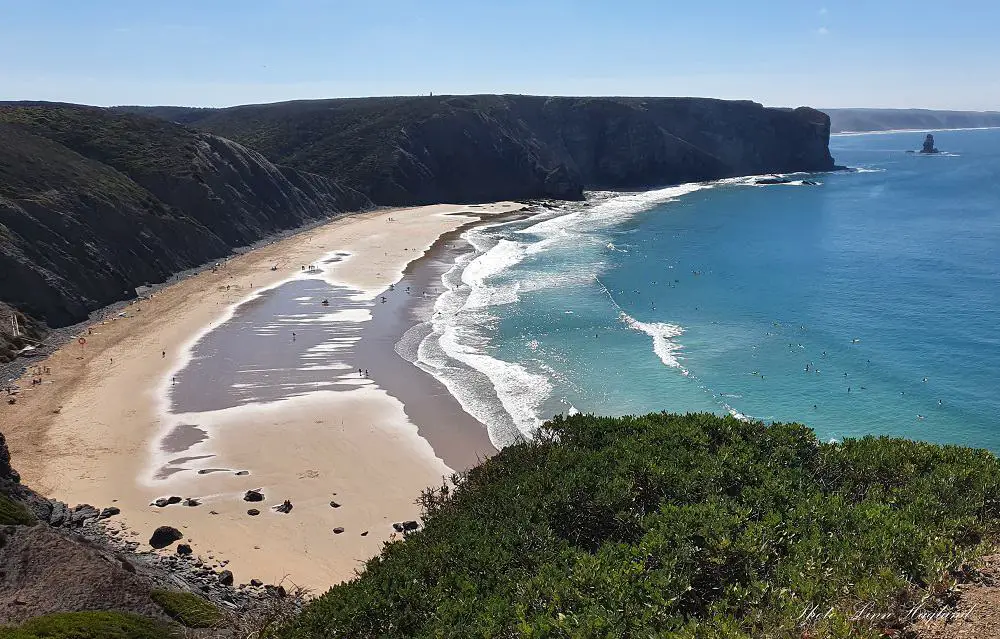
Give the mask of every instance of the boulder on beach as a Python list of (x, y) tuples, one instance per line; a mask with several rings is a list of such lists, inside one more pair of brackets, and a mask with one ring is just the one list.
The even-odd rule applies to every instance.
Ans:
[(106, 519), (113, 516), (120, 514), (120, 508), (113, 506), (104, 508), (100, 513), (99, 519)]
[(409, 520), (411, 521), (406, 521), (402, 523), (403, 531), (408, 532), (413, 531), (418, 529), (419, 525), (417, 521)]
[(260, 511), (257, 509), (247, 509), (247, 514), (251, 516), (256, 516), (260, 514)]
[(244, 496), (244, 500), (250, 502), (260, 502), (264, 500), (264, 496), (262, 492), (258, 489), (253, 489), (247, 491)]
[(228, 570), (224, 570), (219, 573), (218, 580), (222, 585), (227, 586), (232, 586), (234, 582), (234, 576), (232, 572)]
[(334, 534), (340, 534), (344, 532), (346, 530), (342, 527), (335, 527), (333, 530)]
[(191, 555), (193, 551), (191, 546), (188, 544), (180, 544), (177, 546), (176, 553), (179, 555)]
[(183, 538), (183, 534), (177, 529), (170, 526), (159, 526), (154, 532), (149, 540), (149, 545), (156, 549), (162, 549)]
[(277, 512), (284, 513), (288, 513), (292, 510), (293, 506), (290, 500), (285, 499), (282, 504), (274, 506), (273, 509)]

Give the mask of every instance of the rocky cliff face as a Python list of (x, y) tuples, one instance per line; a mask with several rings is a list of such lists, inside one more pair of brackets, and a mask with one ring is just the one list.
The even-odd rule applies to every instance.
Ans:
[[(342, 212), (371, 206), (367, 198), (328, 179), (272, 164), (258, 153), (226, 140), (159, 120), (86, 107), (51, 105), (0, 106), (0, 287), (0, 300), (29, 316), (54, 327), (84, 320), (91, 311), (112, 302), (133, 297), (136, 286), (162, 281), (174, 273), (224, 255), (275, 232)], [(9, 316), (0, 316), (0, 362), (18, 345), (8, 330)]]
[[(541, 198), (580, 199), (584, 189), (634, 190), (748, 174), (834, 169), (827, 146), (831, 122), (823, 113), (810, 109), (769, 109), (755, 103), (691, 98), (558, 98), (486, 95), (313, 101), (217, 109), (167, 107), (106, 109), (45, 103), (0, 103), (0, 303), (15, 308), (36, 334), (40, 325), (61, 326), (82, 320), (95, 308), (133, 296), (135, 286), (162, 281), (173, 273), (226, 254), (230, 249), (329, 215), (371, 206)], [(0, 362), (22, 345), (5, 330), (11, 311), (0, 312)]]
[(140, 109), (147, 113), (184, 122), (254, 147), (274, 161), (335, 178), (369, 195), (378, 204), (398, 205), (451, 201), (486, 201), (504, 198), (581, 198), (583, 189), (640, 189), (740, 175), (793, 171), (820, 171), (834, 168), (828, 149), (829, 117), (812, 109), (771, 109), (752, 102), (688, 98), (558, 98), (486, 95), (306, 101), (215, 110), (166, 108)]

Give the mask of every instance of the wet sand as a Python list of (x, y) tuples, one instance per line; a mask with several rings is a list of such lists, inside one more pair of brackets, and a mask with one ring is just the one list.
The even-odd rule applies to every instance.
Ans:
[[(416, 309), (414, 304), (377, 304), (371, 321), (357, 323), (358, 317), (326, 315), (358, 313), (392, 282), (414, 277), (391, 293), (415, 286), (419, 269), (406, 269), (444, 234), (480, 216), (509, 211), (519, 205), (437, 206), (350, 216), (234, 258), (215, 271), (206, 271), (163, 289), (152, 299), (127, 307), (125, 317), (93, 325), (86, 345), (68, 344), (40, 364), (52, 368), (41, 386), (20, 383), (26, 389), (16, 405), (2, 407), (5, 434), (25, 483), (69, 503), (118, 504), (137, 541), (144, 541), (158, 524), (180, 527), (199, 555), (227, 561), (239, 581), (289, 579), (319, 589), (348, 578), (393, 535), (392, 522), (417, 517), (419, 491), (493, 450), (482, 426), (466, 415), (439, 383), (396, 355), (392, 346)], [(286, 292), (309, 306), (239, 326)], [(352, 353), (368, 365), (370, 380), (362, 377), (333, 365)], [(149, 506), (156, 497), (173, 495), (199, 498), (201, 506)], [(312, 293), (282, 289), (310, 263), (322, 279), (293, 279), (293, 286), (318, 286)], [(286, 340), (294, 325), (303, 325), (303, 343), (290, 350)], [(241, 498), (251, 487), (264, 489), (265, 502), (251, 505)], [(287, 515), (270, 510), (286, 498), (295, 508)], [(327, 308), (300, 298), (329, 295)], [(259, 508), (261, 515), (249, 516), (248, 507)], [(232, 320), (231, 330), (214, 331)]]

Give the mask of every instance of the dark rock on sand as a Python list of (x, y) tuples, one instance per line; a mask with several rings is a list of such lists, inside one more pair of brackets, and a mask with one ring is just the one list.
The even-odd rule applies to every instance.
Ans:
[(189, 498), (184, 501), (184, 505), (190, 507), (196, 507), (201, 505), (201, 501), (195, 498)]
[(191, 546), (188, 544), (178, 544), (176, 551), (178, 555), (191, 555), (193, 551)]
[(232, 572), (228, 570), (224, 570), (219, 573), (218, 578), (219, 583), (226, 586), (232, 586), (234, 580), (234, 576)]
[(398, 522), (392, 524), (393, 529), (397, 532), (401, 533), (404, 531), (403, 524)]
[(113, 506), (104, 508), (100, 513), (99, 519), (106, 519), (116, 515), (120, 514), (120, 508)]
[(152, 503), (157, 507), (162, 508), (168, 506), (169, 502), (167, 498), (158, 498)]
[(260, 490), (255, 489), (246, 491), (244, 496), (244, 500), (248, 502), (260, 502), (264, 500), (264, 495)]
[(235, 473), (236, 476), (244, 476), (249, 475), (249, 471), (245, 470), (240, 470)]
[(370, 532), (366, 530), (361, 533), (360, 532), (360, 536), (364, 537), (368, 535), (369, 533)]
[(284, 513), (288, 513), (292, 510), (293, 506), (290, 500), (285, 500), (282, 504), (274, 506), (273, 509), (277, 512)]
[(333, 530), (334, 534), (340, 534), (344, 532), (346, 530), (342, 527), (335, 527)]
[(341, 505), (335, 501), (331, 501), (329, 505), (333, 508), (339, 508)]
[(255, 587), (259, 587), (263, 585), (262, 581), (258, 579), (251, 579), (250, 582), (250, 586)]
[(157, 549), (165, 548), (174, 542), (183, 538), (183, 534), (178, 529), (168, 526), (159, 526), (154, 532), (149, 541), (150, 546)]
[(413, 531), (418, 529), (419, 525), (417, 521), (410, 520), (402, 523), (402, 527), (405, 532)]
[(256, 516), (260, 514), (260, 511), (257, 509), (247, 509), (247, 514), (251, 516)]
[(167, 503), (170, 505), (176, 504), (181, 502), (182, 498), (178, 496), (172, 496), (168, 498), (167, 499)]

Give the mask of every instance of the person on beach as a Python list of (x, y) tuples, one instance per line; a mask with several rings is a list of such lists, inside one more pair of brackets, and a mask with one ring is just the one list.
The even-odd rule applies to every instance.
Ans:
[(360, 368), (358, 369), (359, 377), (363, 377), (362, 369)]
[(365, 369), (364, 374), (364, 376), (366, 379), (369, 378), (369, 374), (368, 369)]
[(161, 359), (164, 358), (165, 358), (165, 351), (161, 351)]

